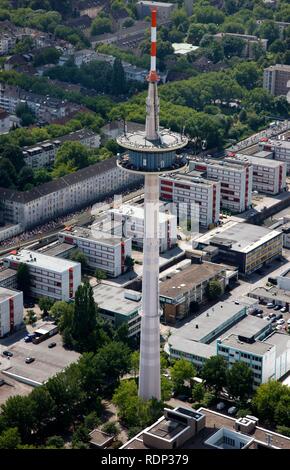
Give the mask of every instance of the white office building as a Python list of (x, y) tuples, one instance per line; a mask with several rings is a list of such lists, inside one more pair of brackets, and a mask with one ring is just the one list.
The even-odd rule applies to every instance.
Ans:
[(94, 270), (99, 269), (103, 270), (109, 277), (116, 277), (122, 274), (126, 271), (126, 256), (131, 257), (131, 239), (117, 237), (111, 236), (107, 233), (102, 232), (92, 226), (91, 228), (75, 227), (72, 231), (59, 233), (59, 241), (63, 243), (75, 245), (78, 249), (84, 253), (89, 267)]
[(275, 195), (280, 193), (286, 189), (286, 164), (282, 162), (277, 161), (265, 158), (261, 158), (253, 156), (239, 154), (234, 157), (226, 158), (226, 161), (244, 164), (245, 163), (250, 163), (253, 167), (253, 189), (261, 193), (265, 193)]
[(75, 293), (81, 282), (81, 264), (75, 262), (46, 255), (36, 252), (27, 250), (23, 250), (15, 254), (11, 254), (4, 258), (4, 266), (17, 270), (18, 266), (22, 263), (26, 264), (29, 268), (30, 280), (30, 291), (32, 296), (36, 298), (45, 297), (49, 297), (55, 300), (62, 300), (67, 301), (74, 297)]
[(278, 161), (285, 162), (287, 174), (289, 174), (290, 170), (290, 141), (286, 140), (278, 139), (273, 140), (263, 141), (262, 140), (259, 144), (260, 149), (265, 150), (272, 151), (274, 156), (274, 159)]
[(0, 338), (7, 334), (11, 333), (20, 326), (23, 322), (23, 293), (18, 291), (0, 287)]
[(220, 182), (221, 186), (220, 191), (221, 203), (221, 207), (235, 213), (240, 213), (245, 211), (251, 206), (252, 200), (252, 191), (253, 169), (252, 165), (248, 163), (242, 165), (235, 163), (231, 163), (227, 162), (210, 160), (202, 161), (196, 159), (189, 162), (189, 171), (200, 171), (206, 179)]
[[(117, 208), (112, 209), (109, 211), (113, 230), (115, 235), (122, 235), (133, 240), (132, 241), (133, 247), (141, 249), (143, 248), (144, 234), (144, 208), (140, 206), (136, 206), (124, 204)], [(177, 235), (177, 219), (175, 215), (165, 212), (159, 211), (159, 240), (160, 254), (172, 248), (176, 245)]]
[(184, 174), (174, 174), (160, 177), (160, 196), (164, 201), (176, 203), (177, 213), (179, 213), (183, 206), (186, 206), (188, 215), (192, 215), (197, 207), (198, 216), (200, 225), (204, 227), (208, 227), (213, 224), (218, 224), (220, 213), (220, 194), (221, 186), (220, 182), (213, 182), (199, 177), (189, 172)]

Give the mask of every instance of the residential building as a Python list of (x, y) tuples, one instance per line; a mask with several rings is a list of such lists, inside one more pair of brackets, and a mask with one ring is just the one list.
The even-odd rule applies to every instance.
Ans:
[(138, 17), (139, 19), (143, 19), (149, 16), (150, 18), (152, 8), (156, 8), (157, 10), (157, 16), (158, 20), (166, 20), (170, 19), (172, 13), (176, 7), (176, 4), (172, 3), (165, 3), (165, 2), (141, 0), (142, 1), (138, 1), (136, 5)]
[(125, 323), (128, 327), (128, 337), (139, 337), (141, 329), (141, 293), (128, 289), (114, 285), (102, 283), (93, 288), (93, 293), (94, 299), (98, 307), (98, 312), (103, 318), (111, 323), (114, 328), (117, 328)]
[(15, 123), (11, 118), (9, 113), (3, 109), (0, 108), (0, 135), (5, 133), (9, 132), (12, 127), (13, 129), (13, 127)]
[(290, 65), (280, 64), (275, 64), (277, 65), (272, 65), (264, 69), (263, 82), (263, 88), (265, 89), (274, 96), (286, 96), (290, 90)]
[(144, 429), (122, 446), (121, 449), (136, 450), (145, 450), (160, 449), (164, 450), (189, 449), (202, 449), (235, 450), (256, 449), (260, 450), (271, 449), (290, 449), (290, 438), (259, 426), (259, 419), (249, 415), (239, 419), (211, 410), (201, 407), (197, 411), (185, 404), (172, 409), (164, 408), (164, 414), (153, 424)]
[(116, 277), (122, 274), (126, 271), (126, 257), (131, 257), (131, 239), (116, 237), (109, 235), (96, 229), (95, 230), (93, 225), (91, 228), (79, 227), (74, 227), (71, 231), (59, 233), (59, 240), (61, 243), (72, 244), (82, 251), (86, 257), (88, 267), (94, 270), (100, 269), (106, 273), (109, 277)]
[(200, 172), (204, 178), (220, 182), (220, 196), (222, 209), (227, 209), (234, 213), (241, 213), (251, 207), (252, 201), (252, 188), (253, 168), (251, 164), (247, 163), (243, 165), (220, 161), (195, 159), (189, 162), (189, 171), (196, 171)]
[(285, 163), (266, 158), (263, 158), (247, 155), (238, 154), (233, 157), (227, 157), (225, 161), (244, 164), (245, 162), (251, 164), (253, 168), (252, 189), (262, 193), (276, 195), (286, 190), (286, 165)]
[(286, 140), (284, 140), (277, 138), (279, 139), (273, 139), (265, 141), (260, 141), (259, 145), (260, 149), (273, 152), (273, 158), (278, 161), (285, 162), (287, 174), (289, 174), (290, 172), (290, 141)]
[(7, 222), (16, 224), (21, 223), (23, 230), (35, 226), (82, 207), (114, 194), (118, 192), (141, 183), (142, 177), (123, 172), (116, 164), (116, 158), (114, 157), (95, 164), (83, 169), (47, 183), (41, 185), (31, 190), (22, 192), (10, 189), (0, 188), (0, 200), (4, 208), (4, 217)]
[[(138, 249), (143, 249), (144, 233), (144, 208), (140, 206), (136, 206), (127, 204), (123, 204), (118, 208), (114, 208), (109, 211), (114, 235), (124, 236), (132, 239), (132, 246)], [(165, 212), (160, 210), (159, 215), (159, 244), (160, 254), (172, 248), (176, 245), (177, 235), (177, 220), (175, 215), (171, 214), (165, 209)]]
[(190, 173), (177, 173), (170, 175), (164, 175), (160, 177), (160, 196), (162, 200), (176, 204), (178, 218), (181, 211), (185, 211), (189, 216), (193, 216), (196, 210), (198, 219), (200, 225), (207, 228), (218, 223), (220, 214), (220, 201), (221, 185), (219, 181), (215, 182), (198, 177), (194, 173), (188, 172)]
[(48, 96), (40, 95), (26, 91), (18, 87), (10, 85), (4, 83), (0, 83), (0, 107), (10, 113), (15, 114), (16, 110), (18, 104), (26, 103), (35, 114), (38, 120), (43, 123), (52, 122), (53, 120), (63, 118), (73, 113), (82, 109), (80, 105)]
[(193, 264), (186, 266), (160, 283), (160, 301), (164, 316), (167, 323), (175, 323), (175, 321), (180, 320), (192, 313), (191, 310), (192, 305), (205, 303), (207, 301), (206, 292), (206, 288), (211, 280), (218, 280), (223, 291), (225, 286), (226, 270), (225, 266), (207, 262), (203, 262), (200, 264)]
[(1, 242), (8, 239), (13, 237), (21, 233), (22, 231), (22, 227), (20, 223), (16, 224), (9, 224), (9, 223), (2, 226), (0, 224), (0, 242)]
[(273, 332), (263, 341), (246, 341), (238, 335), (232, 334), (225, 338), (217, 341), (217, 354), (223, 356), (229, 367), (237, 362), (243, 362), (253, 371), (253, 386), (255, 388), (262, 384), (267, 382), (271, 379), (277, 380), (284, 375), (290, 370), (290, 351), (288, 335), (283, 334), (285, 333)]
[(49, 297), (55, 300), (62, 300), (67, 301), (74, 297), (75, 293), (81, 282), (81, 265), (72, 261), (57, 258), (34, 251), (26, 250), (22, 250), (14, 254), (7, 255), (4, 259), (4, 266), (13, 269), (17, 270), (19, 265), (23, 263), (28, 266), (30, 277), (30, 291), (32, 296), (36, 298), (45, 297)]
[(230, 222), (221, 227), (213, 230), (201, 236), (194, 241), (197, 248), (201, 249), (206, 246), (210, 245), (219, 248), (219, 258), (229, 264), (235, 265), (239, 268), (239, 272), (248, 275), (252, 273), (261, 267), (268, 264), (274, 259), (282, 255), (282, 233), (276, 230), (270, 230), (264, 227), (254, 225), (245, 223)]
[(266, 51), (267, 49), (268, 44), (268, 40), (266, 39), (262, 39), (254, 35), (243, 34), (235, 33), (221, 32), (214, 35), (214, 37), (219, 41), (220, 41), (225, 37), (232, 37), (238, 39), (243, 40), (244, 44), (245, 44), (242, 53), (243, 58), (254, 59), (255, 57), (255, 49), (258, 45), (259, 46)]
[(0, 287), (2, 288), (13, 289), (17, 289), (17, 272), (13, 269), (0, 267)]
[(290, 223), (288, 222), (289, 223), (285, 223), (281, 228), (283, 235), (283, 247), (288, 248), (289, 250), (290, 246)]
[(0, 338), (15, 331), (23, 322), (23, 294), (22, 292), (0, 287)]
[(92, 131), (88, 129), (82, 129), (77, 131), (69, 133), (54, 140), (47, 140), (39, 143), (32, 146), (27, 146), (23, 148), (23, 155), (26, 165), (35, 168), (41, 168), (53, 165), (57, 152), (61, 145), (67, 142), (77, 142), (82, 144), (90, 148), (99, 148), (100, 144), (100, 136), (96, 134)]

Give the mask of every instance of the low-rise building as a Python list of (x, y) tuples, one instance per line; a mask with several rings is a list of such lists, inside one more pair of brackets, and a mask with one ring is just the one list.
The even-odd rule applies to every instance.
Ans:
[(0, 287), (10, 289), (16, 289), (17, 287), (17, 272), (13, 269), (0, 267)]
[(273, 152), (273, 158), (278, 161), (284, 162), (286, 165), (286, 170), (288, 175), (290, 172), (290, 141), (277, 138), (279, 139), (261, 139), (259, 145), (260, 149)]
[[(118, 236), (123, 236), (132, 239), (132, 244), (134, 248), (142, 249), (144, 240), (144, 208), (140, 206), (136, 206), (127, 204), (123, 204), (118, 208), (111, 209), (109, 212), (112, 224), (113, 233)], [(159, 230), (160, 252), (162, 253), (172, 248), (176, 245), (177, 235), (177, 220), (175, 215), (165, 212), (159, 211)]]
[(53, 181), (38, 186), (28, 191), (18, 191), (10, 189), (0, 188), (0, 200), (3, 206), (5, 222), (16, 224), (21, 223), (23, 230), (40, 224), (95, 202), (103, 198), (117, 193), (141, 183), (143, 179), (138, 175), (133, 175), (118, 168), (116, 164), (116, 158), (113, 157), (72, 173)]
[(233, 157), (227, 157), (225, 161), (244, 164), (245, 162), (249, 163), (253, 166), (252, 189), (261, 193), (265, 193), (275, 195), (280, 193), (286, 190), (286, 165), (285, 163), (266, 158), (263, 158), (247, 155), (238, 154)]
[(220, 201), (221, 185), (219, 181), (214, 182), (198, 177), (193, 173), (189, 172), (184, 174), (180, 173), (169, 175), (164, 175), (160, 177), (160, 195), (161, 199), (168, 202), (172, 202), (176, 204), (178, 218), (180, 217), (180, 213), (185, 211), (188, 216), (196, 217), (199, 223), (203, 227), (207, 227), (218, 224), (220, 213)]
[(130, 337), (139, 336), (141, 329), (141, 315), (140, 315), (142, 308), (141, 297), (141, 293), (135, 291), (112, 285), (101, 283), (93, 288), (93, 294), (95, 302), (97, 305), (99, 314), (106, 320), (112, 323), (115, 329), (125, 323), (128, 327), (128, 336)]
[(246, 417), (237, 419), (202, 407), (195, 411), (186, 404), (183, 407), (179, 406), (174, 409), (164, 408), (164, 414), (155, 423), (144, 429), (122, 446), (121, 449), (136, 450), (146, 450), (159, 449), (167, 450), (186, 449), (204, 449), (233, 450), (256, 449), (260, 450), (271, 449), (290, 449), (290, 438), (267, 429), (258, 426), (259, 422), (258, 418), (248, 415)]
[(290, 66), (283, 64), (275, 64), (277, 65), (272, 65), (264, 69), (263, 82), (263, 88), (265, 89), (274, 96), (284, 96), (286, 97), (290, 90)]
[(277, 284), (278, 288), (288, 291), (290, 291), (290, 270), (288, 267), (288, 269), (279, 275), (277, 277)]
[(72, 261), (57, 258), (34, 251), (22, 250), (19, 253), (7, 255), (4, 259), (4, 266), (16, 270), (22, 262), (28, 266), (30, 277), (30, 292), (32, 296), (36, 298), (45, 297), (49, 297), (55, 300), (63, 300), (67, 301), (74, 297), (75, 293), (81, 282), (81, 265)]
[(223, 38), (227, 37), (231, 37), (242, 40), (244, 43), (244, 47), (242, 52), (242, 56), (246, 58), (253, 59), (255, 58), (255, 46), (259, 46), (266, 51), (267, 49), (268, 44), (268, 40), (266, 39), (262, 39), (254, 35), (243, 34), (235, 33), (224, 32), (220, 32), (216, 34), (215, 33), (214, 38), (219, 41), (223, 40)]
[(46, 140), (31, 146), (27, 146), (23, 148), (23, 156), (26, 165), (35, 168), (41, 168), (53, 165), (57, 152), (61, 145), (67, 142), (78, 142), (90, 148), (99, 148), (100, 144), (100, 136), (89, 129), (82, 129), (59, 137), (53, 140)]
[(106, 233), (94, 229), (94, 225), (90, 228), (80, 227), (74, 227), (71, 231), (59, 233), (59, 241), (62, 243), (71, 244), (75, 246), (84, 253), (89, 268), (94, 269), (92, 270), (100, 269), (106, 273), (109, 277), (116, 277), (122, 274), (127, 270), (126, 265), (126, 257), (131, 257), (132, 250), (131, 249), (132, 244), (130, 239), (111, 236)]
[(238, 335), (232, 334), (225, 338), (217, 341), (217, 354), (223, 356), (229, 367), (237, 362), (243, 362), (253, 371), (253, 384), (254, 388), (272, 379), (277, 380), (284, 375), (290, 370), (290, 351), (288, 335), (277, 332), (273, 332), (263, 341), (246, 341)]
[(189, 162), (189, 171), (196, 171), (201, 172), (202, 176), (208, 180), (220, 182), (220, 201), (222, 209), (229, 210), (234, 213), (241, 213), (251, 207), (252, 201), (252, 190), (253, 168), (251, 164), (246, 162), (242, 165), (240, 164), (221, 161), (209, 160), (201, 160), (197, 158)]
[(23, 294), (22, 292), (0, 287), (0, 337), (2, 337), (13, 332), (16, 329), (20, 327), (23, 322)]
[(223, 292), (225, 285), (226, 270), (225, 266), (207, 262), (203, 262), (200, 264), (192, 264), (182, 269), (160, 283), (160, 300), (166, 322), (171, 323), (190, 315), (192, 305), (201, 304), (207, 301), (206, 289), (210, 281), (214, 280), (218, 280)]
[(176, 7), (176, 3), (169, 3), (156, 1), (146, 0), (142, 0), (137, 2), (136, 6), (137, 10), (138, 18), (141, 19), (145, 18), (149, 16), (150, 18), (152, 8), (156, 8), (157, 10), (157, 18), (160, 20), (166, 20), (170, 19), (172, 13)]
[(201, 236), (194, 241), (198, 250), (210, 245), (219, 248), (219, 258), (228, 264), (233, 264), (239, 268), (239, 272), (248, 275), (252, 273), (264, 265), (268, 264), (274, 259), (282, 255), (282, 233), (276, 230), (270, 230), (264, 227), (245, 223), (229, 222), (223, 226), (213, 230)]

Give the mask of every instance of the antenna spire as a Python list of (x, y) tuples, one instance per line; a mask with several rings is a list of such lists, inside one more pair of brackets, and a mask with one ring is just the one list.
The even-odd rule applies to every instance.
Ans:
[(148, 90), (148, 95), (146, 101), (146, 139), (152, 141), (156, 141), (160, 140), (159, 131), (159, 101), (158, 97), (157, 84), (159, 80), (156, 69), (156, 62), (157, 40), (157, 10), (152, 8), (151, 15), (151, 58), (150, 71), (147, 79), (149, 83)]

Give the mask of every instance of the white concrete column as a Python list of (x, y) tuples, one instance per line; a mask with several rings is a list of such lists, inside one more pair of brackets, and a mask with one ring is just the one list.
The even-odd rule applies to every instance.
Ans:
[(144, 240), (143, 252), (144, 250), (142, 293), (142, 308), (141, 331), (140, 356), (139, 391), (139, 396), (145, 399), (150, 399), (153, 397), (160, 400), (161, 396), (160, 383), (160, 323), (159, 300), (159, 179), (158, 175), (151, 175), (149, 174), (145, 176), (145, 201)]

